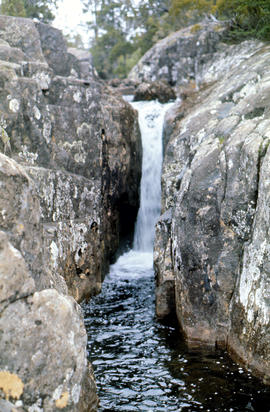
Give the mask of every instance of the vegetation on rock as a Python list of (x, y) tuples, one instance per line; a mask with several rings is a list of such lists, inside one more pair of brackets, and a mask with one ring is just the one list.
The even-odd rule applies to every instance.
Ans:
[(195, 0), (172, 0), (170, 11), (171, 15), (177, 19), (181, 16), (185, 15), (187, 19), (191, 17), (201, 17), (205, 14), (210, 14), (222, 20), (227, 19), (231, 24), (232, 28), (231, 37), (237, 40), (248, 37), (253, 37), (268, 40), (270, 39), (270, 2), (267, 0)]
[(0, 390), (2, 390), (7, 400), (9, 400), (10, 397), (14, 399), (19, 399), (23, 392), (24, 385), (20, 378), (15, 374), (11, 373), (8, 371), (0, 371)]

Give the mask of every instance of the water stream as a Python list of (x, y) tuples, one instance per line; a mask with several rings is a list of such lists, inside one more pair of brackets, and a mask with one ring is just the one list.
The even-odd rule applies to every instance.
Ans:
[(100, 401), (100, 411), (147, 411), (151, 412), (182, 411), (251, 411), (270, 412), (270, 390), (230, 360), (226, 353), (217, 351), (211, 352), (196, 352), (188, 350), (178, 331), (177, 325), (163, 325), (155, 319), (154, 302), (153, 241), (155, 222), (159, 214), (160, 196), (160, 182), (162, 147), (161, 138), (163, 118), (168, 106), (151, 101), (131, 103), (138, 110), (143, 143), (143, 169), (141, 185), (141, 204), (136, 225), (133, 249), (121, 256), (112, 267), (103, 284), (102, 293), (85, 305), (85, 322), (88, 334), (88, 346), (89, 358), (94, 368)]

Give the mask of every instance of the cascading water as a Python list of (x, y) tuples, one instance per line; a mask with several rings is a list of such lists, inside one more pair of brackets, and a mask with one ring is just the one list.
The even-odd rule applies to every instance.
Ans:
[(162, 104), (157, 101), (142, 102), (131, 102), (132, 106), (138, 111), (142, 142), (143, 153), (142, 166), (142, 175), (140, 187), (140, 206), (135, 227), (135, 231), (133, 245), (133, 249), (121, 256), (115, 264), (111, 266), (110, 276), (120, 277), (127, 274), (131, 277), (145, 275), (149, 277), (153, 277), (153, 249), (155, 225), (160, 213), (161, 184), (160, 186), (161, 177), (162, 155), (162, 136), (164, 117), (166, 112), (173, 103)]
[(132, 103), (133, 107), (139, 111), (139, 122), (141, 130), (143, 151), (142, 174), (140, 194), (140, 208), (135, 229), (134, 244), (134, 250), (151, 252), (153, 250), (154, 232), (155, 224), (160, 212), (160, 202), (161, 190), (160, 186), (162, 157), (162, 133), (164, 116), (172, 102), (162, 106), (158, 101), (153, 101), (149, 102), (136, 102)]
[(139, 112), (139, 119), (143, 143), (143, 170), (141, 184), (141, 203), (136, 225), (133, 249), (121, 256), (111, 269), (103, 284), (102, 293), (85, 306), (85, 323), (88, 335), (89, 358), (94, 368), (100, 401), (100, 411), (122, 412), (135, 411), (150, 412), (185, 411), (189, 412), (202, 411), (252, 411), (269, 412), (270, 391), (246, 374), (221, 352), (199, 353), (190, 353), (174, 327), (159, 324), (155, 319), (154, 302), (153, 242), (154, 226), (159, 214), (160, 204), (160, 179), (162, 148), (161, 138), (163, 118), (168, 106), (153, 101), (131, 103)]

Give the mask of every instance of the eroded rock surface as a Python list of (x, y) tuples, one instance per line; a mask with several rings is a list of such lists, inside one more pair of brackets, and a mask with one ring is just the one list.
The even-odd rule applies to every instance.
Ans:
[[(162, 181), (162, 207), (163, 213), (169, 210), (172, 215), (171, 224), (165, 223), (163, 217), (158, 224), (155, 251), (155, 262), (158, 279), (174, 276), (175, 286), (176, 312), (183, 331), (190, 345), (217, 345), (228, 349), (268, 383), (270, 378), (269, 297), (268, 255), (270, 240), (268, 232), (269, 223), (268, 206), (270, 119), (269, 80), (270, 76), (269, 65), (270, 47), (250, 40), (238, 45), (220, 45), (212, 58), (205, 62), (198, 73), (201, 89), (186, 89), (185, 100), (176, 104), (167, 116), (166, 132), (164, 145), (165, 151)], [(162, 302), (169, 304), (171, 291), (166, 295), (166, 290)]]
[(18, 382), (23, 384), (23, 393), (17, 396), (6, 393), (7, 385), (0, 386), (0, 397), (6, 398), (2, 408), (9, 408), (10, 403), (19, 410), (36, 411), (54, 411), (60, 409), (75, 411), (94, 411), (97, 407), (97, 398), (93, 375), (86, 361), (86, 335), (79, 306), (69, 294), (79, 301), (98, 292), (109, 262), (118, 245), (120, 232), (131, 229), (137, 212), (141, 159), (141, 145), (136, 112), (120, 97), (113, 96), (108, 88), (97, 78), (88, 54), (74, 50), (68, 51), (61, 33), (57, 29), (25, 19), (0, 16), (0, 174), (0, 255), (0, 376), (12, 385)]

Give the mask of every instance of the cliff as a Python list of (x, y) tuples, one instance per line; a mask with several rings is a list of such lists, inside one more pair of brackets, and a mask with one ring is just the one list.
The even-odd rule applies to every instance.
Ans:
[(131, 228), (137, 212), (141, 162), (141, 145), (136, 112), (119, 97), (113, 96), (110, 90), (98, 79), (92, 66), (89, 55), (77, 50), (67, 50), (62, 34), (54, 28), (25, 19), (0, 16), (0, 208), (0, 395), (7, 400), (2, 400), (1, 408), (16, 408), (23, 410), (45, 410), (89, 411), (97, 408), (97, 399), (93, 375), (87, 364), (86, 349), (87, 340), (80, 308), (73, 298), (80, 301), (98, 292), (110, 260), (117, 248), (121, 232)]
[(155, 266), (157, 283), (156, 300), (157, 314), (161, 317), (170, 316), (175, 309), (179, 323), (188, 343), (192, 346), (217, 346), (228, 349), (230, 353), (263, 379), (266, 383), (270, 383), (270, 352), (269, 253), (270, 247), (269, 226), (269, 184), (270, 102), (269, 98), (270, 76), (269, 62), (270, 50), (269, 45), (250, 40), (232, 46), (221, 41), (226, 31), (218, 22), (185, 29), (161, 41), (145, 55), (129, 76), (135, 80), (168, 80), (176, 87), (182, 99), (168, 112), (164, 130), (164, 156), (162, 182), (162, 215), (156, 227)]

